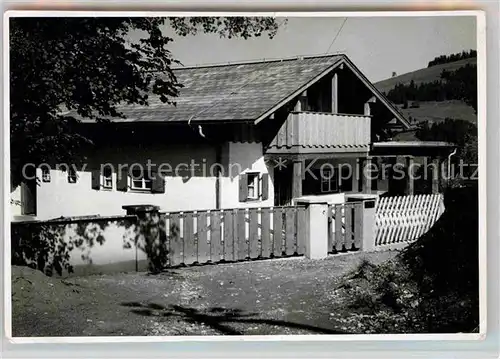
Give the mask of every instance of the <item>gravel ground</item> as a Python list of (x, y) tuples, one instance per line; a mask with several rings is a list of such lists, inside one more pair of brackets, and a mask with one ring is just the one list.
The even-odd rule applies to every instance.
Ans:
[(75, 277), (67, 279), (49, 278), (41, 273), (25, 267), (13, 267), (12, 278), (13, 336), (44, 336), (195, 335), (242, 335), (329, 334), (356, 333), (356, 324), (349, 320), (350, 314), (336, 296), (336, 290), (340, 278), (365, 258), (374, 263), (379, 263), (393, 257), (397, 252), (354, 253), (332, 256), (324, 260), (310, 260), (298, 258), (199, 266), (172, 270), (156, 275), (137, 273)]

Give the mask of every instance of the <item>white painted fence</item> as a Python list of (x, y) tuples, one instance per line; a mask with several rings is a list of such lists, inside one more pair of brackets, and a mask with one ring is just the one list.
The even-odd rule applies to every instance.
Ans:
[(414, 241), (427, 232), (439, 218), (444, 211), (443, 195), (439, 194), (428, 194), (426, 195), (413, 195), (389, 197), (379, 198), (376, 205), (376, 216), (375, 220), (376, 226), (375, 246), (380, 247), (388, 245), (408, 243)]

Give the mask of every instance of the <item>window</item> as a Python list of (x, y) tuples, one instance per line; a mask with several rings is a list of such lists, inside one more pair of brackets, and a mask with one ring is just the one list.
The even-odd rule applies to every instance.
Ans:
[(321, 179), (320, 177), (321, 183), (321, 191), (322, 193), (326, 193), (337, 192), (338, 190), (338, 185), (337, 176), (336, 172), (331, 169), (323, 169), (320, 173)]
[(141, 169), (133, 169), (131, 175), (131, 188), (135, 190), (148, 190), (148, 191), (152, 190), (152, 181), (147, 172), (148, 171), (144, 171)]
[(42, 182), (50, 182), (51, 179), (50, 172), (49, 168), (43, 167), (41, 168), (42, 174)]
[(239, 201), (241, 202), (261, 200), (264, 201), (269, 199), (269, 174), (265, 173), (252, 172), (240, 174), (239, 181)]
[(77, 177), (78, 177), (76, 172), (74, 168), (72, 167), (71, 166), (68, 170), (68, 183), (76, 183), (77, 181)]
[(248, 172), (247, 177), (248, 198), (249, 199), (258, 199), (259, 197), (259, 173), (249, 173)]
[(107, 167), (104, 167), (102, 172), (101, 185), (103, 188), (108, 189), (112, 189), (113, 187), (112, 175), (112, 171), (111, 168)]

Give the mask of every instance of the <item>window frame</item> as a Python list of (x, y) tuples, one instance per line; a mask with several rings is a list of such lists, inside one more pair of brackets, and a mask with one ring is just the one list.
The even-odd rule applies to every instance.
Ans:
[(47, 183), (51, 181), (51, 176), (50, 169), (46, 168), (47, 167), (42, 167), (41, 170), (41, 174), (42, 182)]
[[(261, 173), (259, 172), (248, 172), (246, 173), (247, 179), (247, 184), (246, 182), (247, 190), (247, 200), (259, 200), (260, 196), (260, 177)], [(254, 195), (250, 197), (250, 188), (253, 188), (253, 191)]]
[[(320, 189), (321, 193), (338, 193), (339, 189), (338, 176), (335, 175), (336, 173), (335, 169), (333, 169), (327, 168), (329, 169), (320, 170)], [(327, 178), (323, 178), (325, 173), (331, 173), (331, 177)], [(328, 185), (328, 190), (324, 190), (324, 184), (327, 183)], [(332, 188), (332, 183), (334, 184), (334, 188)]]
[(78, 181), (78, 174), (76, 170), (72, 167), (69, 167), (67, 171), (67, 180), (69, 184), (76, 184)]
[[(113, 172), (111, 168), (107, 167), (106, 167), (104, 168), (103, 168), (100, 174), (100, 185), (101, 189), (109, 190), (113, 190), (114, 189)], [(109, 169), (110, 173), (109, 176), (106, 176), (105, 174), (105, 170), (108, 169)], [(109, 180), (110, 183), (109, 184), (105, 183)]]
[[(130, 189), (134, 191), (145, 192), (152, 192), (153, 188), (153, 181), (151, 178), (147, 178), (148, 173), (145, 171), (137, 170), (141, 172), (141, 178), (139, 179), (132, 173), (130, 173), (128, 177), (129, 179), (129, 185)], [(140, 180), (141, 186), (136, 186), (136, 182), (139, 182)], [(134, 173), (134, 170), (130, 171)], [(149, 187), (146, 185), (149, 184)]]

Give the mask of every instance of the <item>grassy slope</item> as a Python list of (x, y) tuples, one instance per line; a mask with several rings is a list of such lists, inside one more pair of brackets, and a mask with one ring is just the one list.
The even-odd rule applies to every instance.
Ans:
[[(432, 101), (428, 102), (420, 102), (420, 107), (404, 109), (398, 106), (406, 118), (412, 117), (417, 121), (421, 121), (428, 120), (433, 122), (442, 121), (447, 117), (456, 119), (460, 119), (476, 123), (477, 121), (477, 116), (472, 108), (461, 101), (457, 100), (437, 102)], [(378, 90), (386, 93), (399, 83), (408, 84), (413, 80), (417, 85), (424, 82), (431, 82), (439, 79), (441, 72), (445, 69), (449, 71), (453, 71), (467, 64), (477, 64), (477, 58), (470, 58), (454, 62), (421, 69), (381, 81), (375, 84)]]
[(475, 123), (477, 122), (477, 116), (474, 112), (474, 109), (463, 102), (459, 100), (449, 100), (451, 101), (434, 102), (436, 101), (420, 102), (420, 108), (411, 108), (403, 109), (402, 106), (397, 106), (408, 120), (410, 116), (418, 122), (426, 120), (433, 122), (437, 122), (442, 121), (446, 118), (459, 119)]
[(454, 62), (433, 66), (429, 68), (425, 68), (410, 72), (391, 78), (375, 83), (376, 88), (380, 91), (387, 93), (390, 89), (394, 88), (396, 84), (401, 83), (409, 85), (412, 79), (416, 85), (425, 82), (431, 82), (439, 79), (442, 71), (445, 69), (449, 71), (454, 71), (461, 67), (465, 66), (467, 64), (477, 64), (477, 58), (468, 58), (470, 59), (465, 59)]

